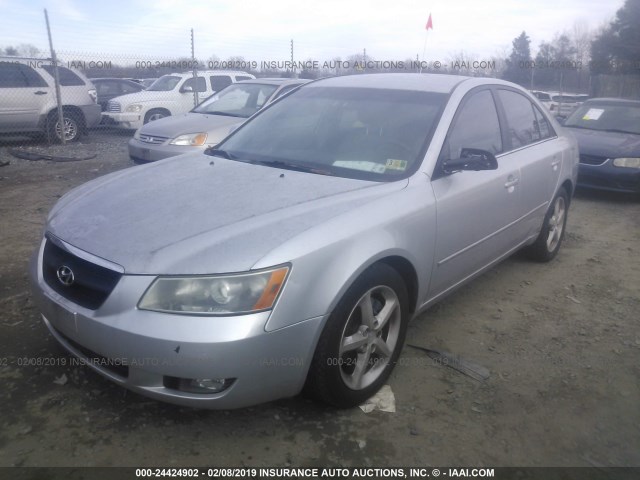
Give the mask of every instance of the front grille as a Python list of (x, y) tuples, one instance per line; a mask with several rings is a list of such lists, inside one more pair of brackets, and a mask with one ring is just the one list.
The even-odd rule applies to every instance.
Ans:
[(168, 137), (156, 136), (148, 135), (144, 134), (140, 134), (138, 139), (142, 142), (152, 144), (161, 144), (168, 140)]
[[(115, 287), (121, 277), (121, 273), (117, 272), (82, 259), (59, 247), (47, 239), (44, 250), (43, 259), (43, 277), (48, 286), (67, 299), (83, 307), (94, 310), (101, 306)], [(65, 285), (60, 279), (58, 273), (64, 266), (72, 272), (72, 280), (69, 285)], [(70, 276), (66, 270), (62, 276), (69, 280)]]
[(107, 105), (107, 111), (109, 112), (116, 113), (120, 113), (121, 111), (121, 104), (118, 102), (113, 101), (109, 101)]
[(598, 166), (604, 164), (607, 160), (609, 158), (605, 157), (592, 155), (580, 154), (579, 158), (579, 162), (585, 164)]

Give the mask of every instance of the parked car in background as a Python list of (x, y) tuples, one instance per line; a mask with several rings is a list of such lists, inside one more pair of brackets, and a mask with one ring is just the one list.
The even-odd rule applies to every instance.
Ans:
[(199, 71), (196, 78), (190, 73), (175, 73), (162, 76), (147, 89), (139, 92), (121, 96), (109, 101), (106, 114), (120, 127), (128, 129), (137, 129), (148, 122), (169, 116), (185, 113), (194, 108), (194, 90), (198, 92), (199, 96), (203, 99), (221, 90), (234, 82), (256, 78), (254, 76), (245, 72), (231, 71), (214, 71)]
[(97, 95), (94, 85), (81, 72), (61, 66), (58, 67), (63, 114), (62, 128), (58, 116), (53, 64), (49, 61), (44, 59), (20, 57), (0, 57), (0, 133), (46, 133), (54, 140), (61, 140), (63, 134), (66, 141), (75, 141), (89, 128), (98, 124), (101, 118), (100, 107), (97, 103)]
[(144, 86), (146, 88), (147, 88), (153, 84), (158, 78), (141, 78), (143, 79), (138, 79), (138, 82)]
[(97, 101), (103, 112), (106, 111), (108, 101), (116, 97), (131, 93), (135, 93), (144, 90), (145, 86), (131, 80), (115, 78), (95, 78), (91, 80), (96, 88), (97, 94)]
[(575, 135), (578, 142), (580, 154), (578, 185), (591, 188), (640, 193), (640, 101), (614, 98), (595, 98), (587, 101), (570, 116), (563, 125)]
[(539, 100), (542, 105), (549, 109), (552, 101), (552, 97), (551, 99), (552, 94), (548, 92), (544, 91), (540, 91), (532, 90), (531, 93)]
[(550, 112), (557, 117), (567, 117), (584, 101), (583, 98), (575, 94), (563, 93), (565, 94), (552, 94), (551, 101), (548, 106)]
[(337, 407), (354, 407), (369, 398), (386, 382), (399, 357), (410, 319), (522, 247), (538, 261), (551, 261), (560, 249), (577, 173), (578, 153), (576, 141), (519, 86), (500, 80), (445, 75), (365, 74), (328, 78), (308, 83), (259, 111), (213, 149), (106, 175), (62, 196), (48, 217), (43, 240), (30, 267), (34, 298), (53, 337), (88, 366), (119, 385), (156, 399), (201, 408), (236, 408), (295, 395), (301, 391)]
[(217, 144), (236, 127), (267, 104), (308, 81), (295, 79), (291, 80), (282, 78), (270, 79), (247, 80), (232, 84), (210, 97), (188, 113), (164, 118), (147, 124), (138, 129), (128, 144), (130, 158), (136, 162), (154, 161), (192, 151), (203, 150)]

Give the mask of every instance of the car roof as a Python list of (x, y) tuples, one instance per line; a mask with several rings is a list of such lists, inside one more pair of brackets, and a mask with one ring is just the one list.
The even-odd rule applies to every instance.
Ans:
[(111, 77), (98, 77), (96, 78), (90, 78), (91, 81), (99, 80), (100, 81), (104, 80), (113, 81), (122, 81), (130, 83), (138, 83), (134, 81), (133, 80), (121, 78)]
[(291, 84), (301, 84), (309, 82), (309, 80), (305, 79), (278, 78), (257, 78), (255, 79), (243, 80), (235, 83), (240, 83), (244, 84), (246, 83), (259, 84), (274, 85), (281, 86)]
[(608, 97), (602, 97), (600, 98), (591, 98), (584, 102), (584, 104), (601, 103), (616, 104), (634, 106), (640, 106), (640, 100), (620, 98)]
[[(441, 74), (394, 73), (386, 73), (382, 74), (359, 74), (327, 78), (318, 80), (304, 87), (304, 88), (327, 87), (350, 87), (391, 89), (421, 91), (441, 93), (450, 93), (456, 86), (473, 77)], [(491, 83), (494, 79), (488, 79), (487, 83)], [(501, 83), (503, 82), (497, 81), (494, 83)], [(475, 77), (474, 80), (481, 80)]]

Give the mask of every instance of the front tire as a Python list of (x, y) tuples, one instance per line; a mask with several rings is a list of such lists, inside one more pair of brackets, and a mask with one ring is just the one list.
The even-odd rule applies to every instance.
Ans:
[(383, 385), (391, 373), (400, 354), (405, 337), (409, 315), (409, 306), (407, 290), (404, 281), (396, 270), (385, 264), (376, 264), (365, 271), (347, 291), (330, 316), (318, 342), (305, 385), (305, 393), (316, 399), (340, 408), (347, 408), (359, 405), (376, 393)]
[(560, 248), (565, 233), (569, 202), (569, 195), (565, 189), (561, 188), (553, 200), (545, 217), (542, 228), (538, 237), (534, 243), (525, 249), (525, 252), (530, 259), (540, 262), (547, 262), (553, 259), (557, 254)]
[(144, 118), (144, 124), (170, 116), (169, 112), (163, 109), (153, 109), (146, 113), (146, 114)]

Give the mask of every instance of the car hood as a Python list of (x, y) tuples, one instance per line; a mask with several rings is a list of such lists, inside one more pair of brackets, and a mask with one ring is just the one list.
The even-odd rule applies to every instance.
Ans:
[(216, 115), (193, 113), (187, 113), (181, 115), (173, 116), (164, 118), (148, 123), (141, 128), (140, 133), (153, 136), (173, 138), (183, 134), (207, 132), (207, 144), (217, 144), (232, 131), (234, 127), (247, 120), (243, 118)]
[(306, 230), (342, 213), (406, 187), (407, 180), (388, 183), (381, 183), (285, 170), (232, 161), (197, 153), (181, 156), (179, 161), (169, 159), (147, 165), (129, 168), (92, 181), (69, 192), (56, 204), (49, 217), (47, 230), (59, 238), (80, 249), (119, 265), (130, 274), (201, 274), (246, 271), (273, 249)]
[(580, 153), (585, 154), (610, 158), (623, 157), (640, 157), (640, 135), (612, 132), (598, 131), (594, 130), (564, 127), (572, 133), (573, 133), (578, 143)]
[(123, 95), (113, 98), (112, 100), (120, 103), (123, 107), (135, 103), (140, 103), (153, 101), (155, 102), (159, 101), (166, 104), (168, 100), (173, 99), (175, 95), (180, 95), (179, 93), (163, 91), (155, 91), (141, 90), (143, 91)]

